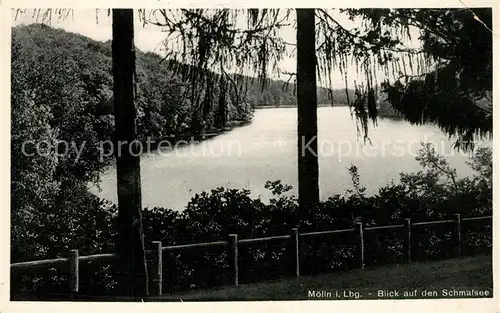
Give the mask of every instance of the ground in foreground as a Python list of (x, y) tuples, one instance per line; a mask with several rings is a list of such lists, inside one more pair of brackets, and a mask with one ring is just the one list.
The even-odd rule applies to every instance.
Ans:
[(286, 279), (270, 282), (244, 285), (206, 290), (201, 290), (158, 297), (151, 300), (159, 301), (209, 301), (254, 300), (338, 300), (361, 299), (395, 299), (462, 298), (493, 297), (492, 255), (432, 262), (426, 262), (370, 268), (341, 273), (333, 273), (314, 276)]

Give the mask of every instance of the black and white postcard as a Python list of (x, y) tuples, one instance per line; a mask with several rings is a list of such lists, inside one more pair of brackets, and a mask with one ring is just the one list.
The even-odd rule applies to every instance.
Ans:
[(454, 2), (386, 3), (327, 2), (253, 3), (119, 3), (104, 2), (79, 4), (10, 2), (2, 5), (2, 131), (4, 148), (1, 293), (3, 311), (115, 310), (262, 311), (374, 311), (497, 312), (499, 308), (497, 249), (498, 167), (494, 136), (494, 101), (498, 103), (498, 78), (499, 3), (458, 0)]

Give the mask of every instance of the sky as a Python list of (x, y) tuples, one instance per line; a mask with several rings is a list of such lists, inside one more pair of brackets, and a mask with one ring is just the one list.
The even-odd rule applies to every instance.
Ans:
[[(104, 42), (110, 40), (112, 36), (112, 29), (111, 16), (108, 16), (107, 9), (79, 9), (74, 11), (67, 18), (63, 19), (52, 18), (50, 25), (56, 28), (61, 28), (69, 32), (78, 33), (96, 40)], [(135, 14), (135, 45), (142, 51), (148, 51), (155, 52), (161, 55), (164, 54), (162, 50), (163, 45), (162, 43), (166, 38), (166, 34), (162, 31), (160, 27), (152, 25), (144, 25), (139, 19), (138, 14)], [(28, 10), (23, 14), (18, 14), (12, 13), (13, 21), (13, 26), (24, 24), (29, 24), (37, 22), (37, 17), (33, 15), (34, 10)], [(292, 57), (288, 57), (281, 61), (279, 65), (280, 70), (291, 73), (295, 72), (296, 64), (296, 60)], [(290, 43), (295, 43), (296, 41), (294, 28), (290, 26), (280, 30), (280, 36), (286, 41)], [(356, 69), (353, 65), (348, 67), (348, 85), (353, 88), (353, 81), (362, 82), (365, 77), (356, 74)], [(332, 87), (338, 89), (345, 88), (345, 83), (339, 71), (334, 71), (331, 75)], [(346, 28), (353, 28), (357, 23), (348, 20), (346, 16), (338, 14), (334, 17)], [(289, 76), (286, 75), (271, 74), (271, 78), (288, 80)], [(406, 44), (410, 46), (415, 46), (415, 42)], [(384, 76), (381, 70), (378, 75), (379, 77)]]

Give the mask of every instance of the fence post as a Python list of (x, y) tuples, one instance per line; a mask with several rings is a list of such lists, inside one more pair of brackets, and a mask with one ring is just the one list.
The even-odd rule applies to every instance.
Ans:
[(293, 267), (293, 272), (294, 277), (299, 277), (300, 275), (299, 251), (299, 237), (298, 228), (292, 228), (291, 230), (290, 237), (291, 255)]
[(410, 218), (406, 218), (404, 224), (405, 233), (404, 248), (404, 252), (406, 264), (411, 262), (411, 220)]
[(74, 293), (79, 292), (79, 251), (76, 249), (72, 249), (74, 250), (70, 250), (69, 262), (70, 284), (70, 291), (73, 298)]
[(153, 275), (152, 280), (153, 284), (152, 291), (153, 295), (159, 296), (162, 295), (163, 275), (163, 260), (162, 245), (161, 241), (152, 241), (152, 247), (153, 264)]
[(462, 256), (462, 243), (461, 224), (461, 218), (459, 213), (458, 213), (453, 216), (455, 216), (456, 232), (456, 253), (458, 258), (461, 258)]
[(229, 267), (231, 278), (231, 283), (236, 286), (238, 286), (239, 282), (238, 263), (238, 238), (237, 234), (229, 234), (229, 241), (228, 239), (229, 244), (228, 257)]
[(360, 269), (364, 269), (365, 265), (364, 258), (364, 247), (363, 228), (363, 223), (361, 222), (357, 222), (356, 225), (357, 232), (358, 238), (358, 254), (360, 265)]

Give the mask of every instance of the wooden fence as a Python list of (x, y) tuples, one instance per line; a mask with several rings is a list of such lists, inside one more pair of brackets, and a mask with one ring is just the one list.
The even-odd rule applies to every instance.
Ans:
[[(365, 233), (391, 229), (404, 229), (404, 258), (407, 263), (411, 262), (411, 251), (412, 237), (411, 233), (413, 228), (449, 224), (455, 224), (454, 236), (457, 243), (455, 254), (458, 258), (462, 256), (462, 223), (483, 220), (491, 220), (492, 216), (461, 218), (459, 214), (455, 214), (454, 219), (412, 223), (410, 219), (405, 219), (403, 224), (384, 226), (364, 227), (362, 223), (357, 223), (354, 228), (303, 233), (299, 233), (297, 228), (293, 228), (288, 235), (238, 240), (238, 234), (230, 234), (227, 241), (200, 243), (163, 247), (161, 241), (153, 241), (153, 250), (147, 250), (146, 254), (152, 257), (153, 261), (152, 282), (152, 295), (161, 295), (163, 280), (162, 266), (163, 252), (212, 247), (226, 247), (228, 251), (228, 262), (232, 284), (237, 286), (239, 283), (238, 250), (239, 245), (250, 245), (273, 241), (282, 241), (289, 240), (290, 256), (293, 266), (292, 271), (294, 277), (300, 277), (299, 250), (299, 242), (301, 237), (320, 236), (350, 233), (356, 234), (357, 248), (357, 262), (360, 269), (364, 269), (365, 263), (364, 246), (365, 248), (364, 237)], [(11, 270), (28, 271), (39, 268), (51, 268), (65, 266), (69, 270), (70, 278), (70, 293), (77, 293), (79, 289), (79, 269), (80, 263), (95, 261), (115, 260), (119, 258), (118, 254), (103, 254), (80, 256), (78, 250), (70, 250), (68, 258), (49, 259), (16, 263), (11, 264)]]

